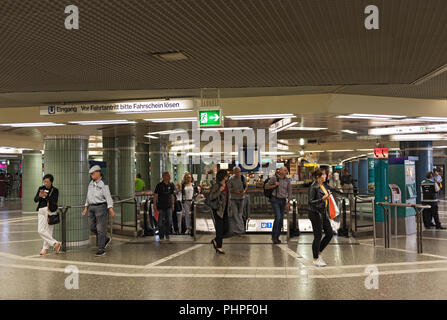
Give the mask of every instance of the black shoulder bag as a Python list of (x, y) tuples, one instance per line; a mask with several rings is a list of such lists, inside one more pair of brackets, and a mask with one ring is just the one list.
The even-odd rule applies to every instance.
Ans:
[[(48, 219), (48, 224), (51, 225), (59, 224), (60, 222), (60, 215), (58, 211), (57, 213), (58, 206), (56, 203), (56, 207), (55, 209), (53, 204), (50, 207), (49, 200), (47, 201)], [(49, 199), (54, 189), (52, 188), (49, 194), (48, 199)], [(52, 212), (51, 210), (52, 208), (54, 211)], [(51, 209), (50, 208), (51, 207)]]

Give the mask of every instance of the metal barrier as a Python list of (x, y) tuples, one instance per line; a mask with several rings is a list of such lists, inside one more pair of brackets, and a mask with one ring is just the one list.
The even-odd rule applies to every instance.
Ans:
[[(422, 242), (422, 211), (431, 207), (427, 205), (413, 204), (398, 203), (380, 202), (376, 203), (381, 206), (384, 210), (384, 221), (383, 228), (384, 240), (384, 244), (385, 248), (389, 248), (390, 246), (391, 230), (390, 215), (389, 213), (390, 207), (409, 207), (414, 208), (416, 214), (417, 234), (416, 238), (417, 242), (417, 253), (423, 253)], [(396, 221), (396, 227), (397, 225), (397, 219)]]
[[(82, 209), (86, 207), (83, 205), (79, 205), (77, 206), (62, 206), (58, 207), (58, 211), (61, 215), (61, 233), (62, 251), (66, 252), (67, 237), (66, 233), (67, 229), (67, 223), (66, 225), (67, 217), (67, 213), (69, 209)], [(128, 225), (124, 224), (122, 210), (123, 204), (127, 203), (134, 204), (136, 209), (136, 199), (134, 198), (127, 199), (116, 201), (112, 204), (120, 204), (121, 208), (121, 229), (122, 231), (124, 226), (128, 226), (133, 227), (133, 225)], [(108, 219), (108, 223), (110, 230), (110, 236), (112, 239), (113, 225), (113, 219), (110, 219), (110, 215), (107, 215)], [(135, 208), (135, 225), (136, 231), (138, 231), (137, 216), (137, 211)]]
[[(370, 194), (356, 194), (354, 197), (354, 211), (351, 210), (351, 218), (353, 212), (354, 216), (354, 232), (357, 232), (358, 228), (374, 227), (375, 226), (374, 219), (375, 214), (374, 209), (374, 203), (375, 197)], [(358, 204), (362, 204), (363, 203), (371, 203), (372, 205), (372, 213), (373, 217), (372, 224), (359, 226), (357, 221), (358, 215)], [(350, 219), (350, 228), (352, 231), (352, 219)]]

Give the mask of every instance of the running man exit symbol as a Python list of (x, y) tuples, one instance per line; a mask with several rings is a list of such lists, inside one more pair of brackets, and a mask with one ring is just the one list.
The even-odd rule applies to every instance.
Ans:
[(222, 117), (222, 113), (220, 109), (215, 109), (213, 110), (199, 110), (199, 123), (200, 127), (215, 127), (222, 126), (222, 120), (221, 122)]

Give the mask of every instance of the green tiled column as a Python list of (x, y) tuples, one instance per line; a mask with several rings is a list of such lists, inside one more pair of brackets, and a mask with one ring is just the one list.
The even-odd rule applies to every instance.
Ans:
[(20, 171), (20, 160), (16, 159), (9, 160), (10, 164), (8, 166), (8, 173), (10, 173), (13, 179), (12, 181), (10, 198), (13, 199), (18, 199), (19, 197)]
[(34, 201), (34, 197), (37, 191), (38, 187), (42, 185), (42, 155), (41, 151), (37, 150), (24, 150), (22, 153), (22, 212), (35, 212), (37, 205)]
[[(118, 171), (118, 195), (121, 200), (135, 197), (135, 191), (135, 136), (121, 136), (117, 138), (117, 145), (119, 150)], [(129, 224), (135, 220), (135, 206), (131, 204), (125, 204), (121, 207), (123, 208), (121, 213), (123, 217), (123, 223)]]
[(103, 137), (103, 159), (106, 163), (107, 167), (105, 178), (107, 181), (112, 195), (118, 195), (118, 158), (117, 137)]
[(141, 179), (145, 182), (147, 190), (148, 189), (149, 189), (150, 182), (149, 177), (149, 145), (147, 144), (142, 143), (138, 143), (136, 147), (136, 173), (140, 173), (141, 175)]
[(162, 177), (162, 171), (166, 171), (167, 165), (167, 156), (166, 145), (159, 142), (151, 142), (149, 149), (151, 168), (151, 173), (150, 177), (151, 185), (151, 190), (154, 190), (157, 184), (161, 181)]
[[(88, 136), (69, 135), (45, 136), (44, 143), (45, 152), (44, 157), (44, 173), (54, 175), (54, 186), (59, 189), (59, 199), (58, 201), (60, 206), (82, 206), (82, 208), (70, 209), (67, 212), (67, 247), (80, 246), (86, 246), (89, 242), (89, 231), (87, 215), (83, 216), (81, 214), (86, 198), (87, 191), (90, 180), (89, 174), (88, 151)], [(61, 223), (55, 227), (54, 235), (56, 239), (61, 240)]]

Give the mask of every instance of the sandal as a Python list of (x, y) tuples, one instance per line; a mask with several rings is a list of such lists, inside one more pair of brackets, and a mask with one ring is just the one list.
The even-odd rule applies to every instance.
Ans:
[(61, 246), (61, 242), (57, 242), (54, 246), (54, 248), (57, 255), (60, 251)]

